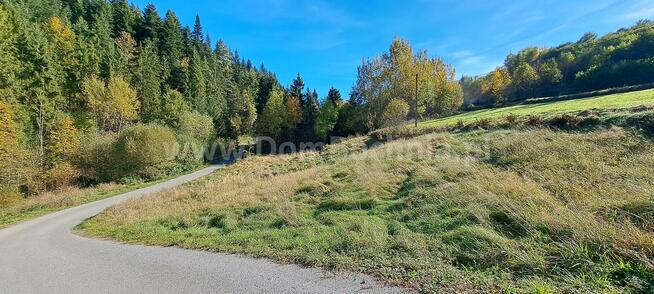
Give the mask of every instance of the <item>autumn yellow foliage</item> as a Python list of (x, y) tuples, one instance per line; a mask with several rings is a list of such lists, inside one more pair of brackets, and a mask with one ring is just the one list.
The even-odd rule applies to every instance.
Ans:
[(69, 157), (76, 152), (80, 144), (80, 139), (76, 128), (72, 119), (68, 116), (64, 116), (64, 117), (56, 121), (52, 128), (50, 128), (48, 135), (48, 145), (45, 147), (48, 155), (52, 161), (58, 161), (71, 158)]
[(111, 78), (107, 84), (104, 82), (95, 78), (90, 78), (84, 81), (83, 86), (83, 90), (86, 102), (96, 118), (102, 129), (106, 131), (118, 131), (124, 128), (127, 123), (135, 120), (138, 116), (138, 111), (141, 105), (137, 99), (137, 94), (123, 78), (116, 76)]
[(482, 82), (481, 87), (483, 93), (492, 97), (497, 102), (501, 102), (504, 98), (504, 93), (507, 88), (511, 83), (511, 78), (509, 73), (506, 69), (502, 68), (498, 68), (491, 72), (488, 76), (484, 78)]
[(19, 179), (20, 172), (17, 170), (20, 165), (20, 159), (24, 156), (20, 145), (17, 125), (13, 119), (13, 112), (11, 106), (0, 99), (0, 204), (6, 202), (8, 197), (16, 195), (15, 187)]

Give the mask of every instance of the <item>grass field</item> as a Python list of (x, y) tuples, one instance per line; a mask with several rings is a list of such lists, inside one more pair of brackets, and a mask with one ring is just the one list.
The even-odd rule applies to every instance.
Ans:
[(522, 117), (534, 115), (543, 116), (553, 116), (587, 110), (610, 110), (630, 108), (645, 105), (654, 105), (654, 89), (648, 90), (586, 98), (565, 101), (534, 104), (526, 104), (500, 108), (494, 108), (468, 112), (457, 115), (429, 121), (420, 122), (418, 127), (429, 128), (446, 127), (460, 122), (467, 123), (482, 119), (496, 120), (511, 115)]
[(34, 218), (53, 212), (100, 200), (156, 184), (179, 175), (180, 174), (173, 174), (157, 180), (147, 181), (138, 180), (130, 183), (105, 183), (90, 187), (81, 188), (77, 187), (69, 187), (54, 191), (45, 192), (38, 195), (22, 198), (6, 203), (0, 204), (0, 229), (7, 227), (16, 223)]
[(11, 203), (0, 206), (0, 229), (16, 223), (41, 216), (53, 212), (99, 200), (141, 188), (154, 183), (117, 184), (112, 182), (108, 184), (102, 184), (95, 187), (83, 188), (71, 187), (56, 191), (47, 192)]
[(372, 274), (394, 284), (415, 288), (425, 292), (484, 292), (531, 293), (616, 292), (651, 293), (654, 289), (654, 168), (654, 145), (649, 137), (620, 128), (602, 129), (583, 132), (564, 132), (541, 128), (521, 128), (514, 129), (432, 133), (408, 139), (397, 140), (371, 149), (366, 149), (366, 136), (329, 146), (324, 152), (247, 158), (205, 179), (170, 191), (117, 205), (78, 227), (83, 234), (141, 244), (169, 246), (237, 253), (338, 270), (353, 270)]

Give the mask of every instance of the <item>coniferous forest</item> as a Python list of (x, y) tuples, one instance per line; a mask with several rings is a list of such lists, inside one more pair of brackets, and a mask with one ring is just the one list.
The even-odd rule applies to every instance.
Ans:
[(142, 11), (125, 1), (80, 1), (74, 0), (28, 1), (3, 1), (0, 7), (0, 105), (3, 119), (2, 186), (15, 191), (18, 187), (30, 194), (71, 184), (80, 180), (93, 182), (114, 180), (129, 176), (154, 176), (179, 164), (190, 166), (201, 162), (203, 158), (181, 158), (164, 149), (190, 142), (203, 143), (217, 138), (234, 139), (252, 132), (261, 104), (272, 89), (279, 86), (274, 74), (231, 51), (223, 41), (218, 40), (214, 43), (204, 31), (198, 16), (192, 29), (182, 25), (173, 11), (169, 11), (162, 17), (154, 5), (149, 5)]
[[(184, 26), (173, 11), (160, 12), (152, 3), (141, 9), (124, 0), (22, 0), (0, 2), (0, 110), (2, 114), (2, 149), (0, 166), (3, 194), (26, 196), (71, 185), (134, 179), (152, 179), (198, 166), (206, 159), (187, 146), (206, 146), (218, 142), (223, 146), (251, 136), (267, 136), (279, 142), (328, 142), (331, 136), (346, 136), (401, 122), (410, 115), (435, 116), (453, 113), (462, 102), (462, 92), (454, 78), (454, 69), (439, 59), (429, 57), (425, 51), (415, 53), (407, 41), (395, 38), (389, 52), (361, 64), (357, 83), (348, 99), (333, 87), (325, 98), (306, 85), (299, 73), (289, 86), (281, 85), (274, 73), (241, 55), (218, 38), (213, 39), (203, 29), (200, 16), (196, 17), (193, 27)], [(419, 105), (414, 105), (414, 75), (422, 70)], [(428, 75), (429, 70), (439, 75)]]

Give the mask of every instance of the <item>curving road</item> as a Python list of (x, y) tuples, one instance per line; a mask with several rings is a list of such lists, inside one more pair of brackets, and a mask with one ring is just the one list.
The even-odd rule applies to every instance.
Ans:
[(151, 247), (120, 244), (108, 241), (85, 238), (71, 233), (71, 229), (84, 220), (95, 215), (110, 206), (130, 198), (137, 197), (171, 188), (207, 175), (224, 166), (216, 165), (172, 180), (96, 202), (53, 213), (0, 231), (0, 293), (271, 293), (350, 293), (354, 292), (385, 293), (395, 293), (408, 291), (400, 288), (387, 287), (367, 276), (359, 274), (332, 274), (316, 269), (305, 268), (294, 265), (280, 265), (261, 259), (254, 259), (236, 255), (219, 254), (168, 247)]

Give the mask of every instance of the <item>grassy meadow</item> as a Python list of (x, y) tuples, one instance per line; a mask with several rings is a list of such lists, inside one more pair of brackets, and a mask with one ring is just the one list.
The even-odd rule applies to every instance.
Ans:
[[(327, 147), (323, 152), (247, 158), (207, 178), (170, 191), (120, 204), (80, 225), (81, 233), (131, 243), (167, 246), (236, 253), (337, 270), (352, 270), (372, 274), (390, 283), (418, 289), (423, 292), (490, 292), (525, 293), (620, 292), (646, 293), (654, 291), (654, 146), (650, 137), (634, 129), (614, 127), (580, 131), (564, 131), (544, 127), (516, 126), (512, 128), (433, 132), (371, 146), (369, 137), (360, 137)], [(610, 98), (599, 98), (606, 105), (618, 105)], [(565, 102), (574, 106), (587, 100)]]
[[(51, 191), (45, 191), (33, 196), (25, 197), (21, 197), (17, 195), (0, 203), (0, 229), (17, 223), (23, 221), (35, 218), (53, 212), (100, 200), (139, 189), (156, 184), (181, 175), (182, 171), (175, 171), (168, 175), (163, 175), (155, 179), (148, 181), (136, 178), (132, 179), (127, 179), (123, 182), (117, 182), (103, 183), (88, 187), (82, 187), (70, 186)], [(185, 172), (200, 169), (198, 167)]]
[(44, 192), (38, 195), (5, 203), (0, 206), (0, 229), (16, 223), (38, 217), (53, 212), (100, 200), (154, 184), (154, 182), (145, 183), (141, 182), (129, 184), (107, 183), (88, 188), (68, 187), (59, 190)]
[(523, 104), (507, 107), (486, 109), (464, 113), (439, 119), (420, 122), (418, 127), (425, 128), (434, 128), (451, 126), (460, 122), (465, 123), (470, 123), (479, 120), (495, 120), (502, 119), (507, 116), (512, 115), (519, 117), (538, 116), (553, 116), (591, 110), (598, 111), (602, 111), (626, 109), (646, 105), (654, 105), (654, 89), (640, 91), (616, 94), (563, 101), (538, 103), (534, 104)]

